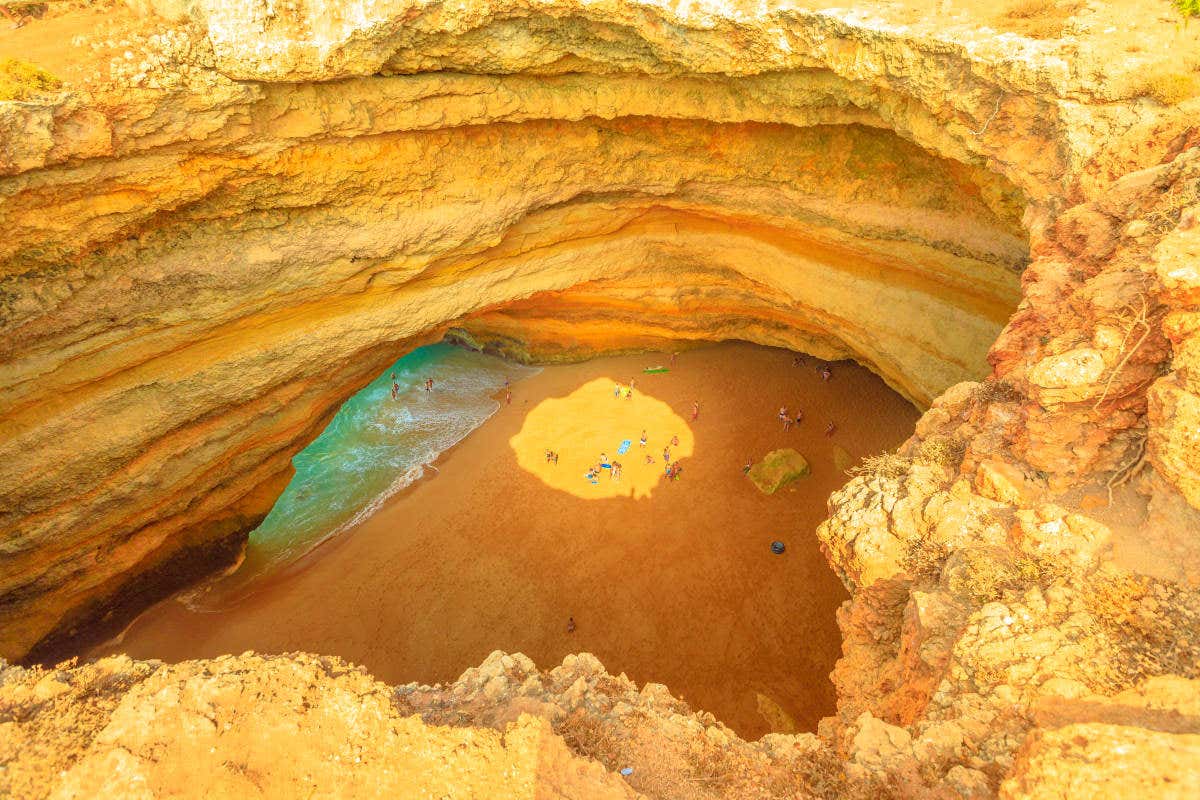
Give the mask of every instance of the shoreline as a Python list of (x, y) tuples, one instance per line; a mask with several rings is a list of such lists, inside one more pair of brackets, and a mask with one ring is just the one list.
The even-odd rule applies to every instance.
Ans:
[[(729, 342), (686, 352), (677, 370), (657, 381), (639, 370), (651, 361), (669, 361), (666, 354), (610, 357), (549, 368), (514, 384), (514, 404), (500, 409), (432, 462), (433, 470), (400, 491), (360, 525), (330, 537), (278, 572), (265, 576), (233, 607), (193, 612), (173, 597), (145, 611), (126, 631), (124, 640), (101, 650), (174, 661), (253, 649), (262, 652), (305, 650), (342, 656), (390, 683), (451, 681), (495, 649), (524, 653), (543, 666), (559, 662), (569, 652), (592, 651), (612, 673), (625, 672), (637, 682), (656, 681), (751, 739), (773, 730), (808, 730), (834, 707), (828, 674), (842, 647), (833, 612), (847, 595), (825, 560), (814, 535), (830, 492), (847, 479), (833, 467), (834, 445), (847, 447), (856, 458), (898, 445), (910, 434), (918, 412), (861, 367), (837, 362), (832, 382), (821, 384), (811, 358), (804, 370), (791, 367), (792, 352)], [(518, 466), (510, 443), (530, 409), (598, 376), (625, 381), (636, 374), (639, 389), (670, 404), (681, 418), (690, 416), (690, 397), (701, 392), (701, 418), (693, 425), (697, 446), (679, 482), (660, 482), (648, 498), (585, 499), (551, 488)], [(773, 496), (760, 495), (740, 472), (745, 459), (782, 446), (795, 446), (813, 463), (815, 475)], [(806, 424), (787, 435), (778, 428), (776, 393), (805, 396)], [(864, 424), (856, 445), (844, 420), (834, 438), (823, 437), (825, 406), (831, 413), (856, 414)], [(772, 556), (765, 545), (775, 537), (788, 540), (787, 556)], [(580, 624), (575, 634), (563, 628), (569, 614)]]

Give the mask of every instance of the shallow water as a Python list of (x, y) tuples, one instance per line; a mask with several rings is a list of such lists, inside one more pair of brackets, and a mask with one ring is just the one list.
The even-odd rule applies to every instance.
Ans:
[[(290, 563), (326, 539), (356, 525), (380, 508), (385, 500), (420, 478), (441, 453), (459, 442), (500, 408), (493, 395), (503, 388), (505, 379), (515, 382), (540, 370), (442, 343), (419, 348), (399, 360), (346, 402), (322, 434), (292, 459), (296, 473), (262, 524), (250, 536), (245, 558), (234, 572), (196, 588), (183, 599), (196, 611), (226, 605), (244, 596), (255, 580)], [(392, 375), (401, 388), (396, 398), (391, 397)], [(433, 392), (423, 390), (426, 377), (435, 380)]]

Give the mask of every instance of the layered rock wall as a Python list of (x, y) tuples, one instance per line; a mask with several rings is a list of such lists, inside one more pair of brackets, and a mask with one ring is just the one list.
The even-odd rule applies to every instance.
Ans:
[[(1196, 99), (1166, 106), (1129, 88), (1173, 49), (1135, 10), (1085, 8), (1064, 31), (1042, 41), (985, 26), (970, 13), (914, 3), (869, 12), (611, 3), (156, 4), (178, 21), (138, 40), (154, 52), (95, 91), (0, 107), (0, 647), (17, 658), (109, 609), (133, 579), (167, 585), (189, 575), (180, 556), (236, 543), (268, 508), (289, 474), (289, 458), (318, 432), (333, 407), (402, 351), (452, 328), (461, 338), (537, 359), (729, 337), (855, 358), (930, 408), (900, 453), (871, 461), (832, 500), (820, 537), (853, 598), (840, 612), (839, 710), (818, 735), (744, 744), (710, 721), (688, 722), (671, 735), (697, 759), (700, 740), (749, 760), (692, 766), (686, 789), (737, 773), (722, 795), (1052, 796), (1061, 785), (1168, 795), (1193, 785), (1200, 529), (1200, 141)], [(468, 674), (456, 689), (406, 689), (396, 703), (434, 723), (500, 727), (528, 709), (557, 722), (566, 744), (613, 769), (637, 750), (614, 746), (605, 725), (630, 713), (621, 747), (646, 735), (639, 723), (675, 713), (647, 707), (591, 663), (552, 679), (535, 675), (532, 664), (485, 664), (487, 675)], [(122, 745), (128, 726), (71, 753), (69, 775), (94, 775), (113, 753), (154, 751), (154, 741)], [(13, 713), (20, 720), (64, 724), (36, 693), (65, 696), (90, 667), (50, 680)], [(666, 778), (640, 789), (656, 796), (690, 796)], [(133, 717), (155, 706), (134, 690), (122, 701)], [(41, 672), (12, 673), (13, 685), (43, 686)], [(320, 698), (337, 694), (325, 678), (303, 679)], [(303, 659), (250, 666), (249, 672), (294, 669)], [(1120, 756), (1119, 785), (1095, 765)], [(120, 664), (136, 683), (160, 667)]]
[[(673, 36), (681, 50), (650, 69), (654, 45), (620, 23), (628, 7), (590, 8), (558, 23), (539, 15), (535, 41), (498, 35), (492, 25), (518, 25), (520, 7), (457, 20), (463, 28), (412, 44), (401, 39), (445, 18), (435, 9), (384, 10), (386, 26), (364, 19), (316, 72), (307, 45), (279, 46), (280, 28), (237, 27), (215, 10), (205, 29), (185, 28), (145, 40), (169, 51), (175, 71), (45, 103), (7, 107), (3, 217), (10, 234), (0, 246), (4, 278), (3, 488), (8, 555), (0, 572), (7, 655), (15, 656), (111, 597), (128, 577), (157, 570), (177, 553), (250, 530), (287, 477), (290, 459), (345, 396), (417, 340), (456, 322), (480, 337), (524, 341), (535, 355), (581, 354), (672, 339), (741, 338), (862, 360), (919, 403), (984, 370), (983, 355), (1015, 303), (1027, 249), (1022, 217), (1030, 197), (1053, 197), (1095, 143), (1062, 139), (1063, 126), (1034, 94), (993, 114), (986, 136), (967, 135), (974, 122), (901, 77), (937, 63), (962, 81), (978, 79), (933, 43), (894, 51), (907, 66), (865, 82), (861, 58), (797, 59), (774, 36), (754, 69), (722, 49), (686, 69), (698, 45)], [(814, 16), (787, 28), (795, 35), (830, 38), (879, 60), (890, 52), (879, 33)], [(1049, 143), (1018, 169), (988, 170), (1029, 145), (995, 133), (1017, 124), (1041, 131)], [(581, 61), (547, 70), (544, 56), (557, 48), (578, 51)], [(971, 91), (996, 93), (996, 74)], [(727, 19), (723, 38), (742, 27)]]

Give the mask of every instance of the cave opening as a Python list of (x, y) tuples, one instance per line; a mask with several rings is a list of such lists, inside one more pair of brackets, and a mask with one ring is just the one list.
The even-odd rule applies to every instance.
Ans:
[[(687, 423), (692, 400), (703, 401), (696, 454), (685, 460), (682, 479), (657, 486), (648, 498), (611, 497), (575, 510), (591, 550), (517, 536), (543, 506), (559, 520), (573, 517), (533, 494), (517, 503), (510, 492), (524, 481), (507, 439), (484, 449), (477, 432), (431, 468), (508, 458), (451, 498), (443, 475), (401, 488), (385, 506), (404, 508), (405, 535), (384, 527), (382, 512), (355, 520), (404, 475), (385, 447), (356, 454), (393, 469), (313, 535), (329, 543), (276, 571), (273, 554), (252, 545), (239, 570), (144, 615), (112, 650), (171, 660), (246, 650), (304, 650), (341, 655), (390, 682), (451, 680), (497, 647), (525, 652), (545, 667), (584, 649), (641, 682), (660, 682), (751, 738), (771, 730), (808, 730), (834, 707), (828, 675), (841, 646), (832, 612), (845, 596), (811, 534), (855, 459), (898, 446), (911, 432), (917, 412), (948, 386), (986, 374), (985, 353), (1016, 306), (1028, 246), (1021, 220), (1025, 196), (999, 174), (932, 154), (890, 131), (856, 124), (807, 126), (630, 117), (570, 122), (538, 120), (339, 143), (336, 156), (309, 142), (303, 163), (395, 164), (421, 175), (433, 198), (418, 201), (363, 169), (326, 203), (277, 215), (254, 206), (269, 185), (285, 191), (293, 165), (266, 163), (254, 197), (229, 188), (229, 204), (248, 203), (234, 224), (223, 211), (163, 256), (167, 236), (148, 236), (138, 256), (184, 270), (190, 298), (196, 253), (232, 235), (286, 228), (295, 240), (232, 259), (219, 281), (269, 295), (268, 310), (244, 311), (264, 349), (223, 347), (246, 333), (242, 318), (200, 338), (181, 373), (266, 407), (275, 448), (255, 465), (265, 489), (224, 518), (216, 511), (160, 521), (203, 543), (211, 528), (232, 541), (269, 510), (294, 453), (316, 437), (334, 407), (364, 385), (388, 399), (395, 352), (447, 330), (450, 340), (521, 362), (553, 363), (554, 375), (605, 365), (592, 357), (630, 359), (590, 378), (625, 383), (648, 365), (641, 359), (711, 342), (750, 341), (740, 358), (717, 354), (723, 376), (659, 398)], [(795, 436), (814, 474), (761, 506), (704, 502), (690, 493), (709, 479), (739, 493), (747, 488), (742, 466), (771, 452), (781, 406), (807, 413)], [(568, 164), (552, 191), (537, 191), (537, 158), (507, 159), (544, 141)], [(839, 391), (825, 418), (778, 381), (802, 373), (812, 392)], [(814, 369), (793, 370), (790, 351), (834, 362), (836, 379), (826, 384)], [(331, 512), (347, 497), (335, 484), (307, 496), (308, 506)], [(66, 625), (72, 635), (111, 608), (103, 597)], [(529, 572), (577, 578), (573, 600)], [(622, 559), (597, 543), (629, 543), (639, 529), (637, 557)], [(637, 576), (622, 592), (606, 591), (592, 576)], [(712, 441), (713, 419), (755, 422)], [(126, 569), (171, 562), (168, 543)], [(233, 591), (214, 606), (205, 594), (243, 581), (254, 591)], [(571, 612), (597, 598), (612, 602), (595, 617)], [(506, 524), (483, 526), (474, 514), (498, 507)], [(836, 458), (832, 446), (857, 433), (867, 438)], [(383, 245), (364, 235), (354, 216), (364, 213)], [(269, 290), (282, 271), (290, 274), (290, 293)], [(803, 564), (787, 583), (762, 577)], [(719, 531), (721, 547), (708, 547), (698, 531)], [(486, 427), (501, 429), (512, 421), (501, 409)], [(456, 530), (452, 558), (439, 534)], [(615, 518), (594, 512), (598, 506), (628, 509)], [(293, 520), (275, 515), (286, 542)], [(587, 382), (581, 380), (558, 388), (564, 398)], [(769, 553), (774, 540), (787, 542), (786, 556)], [(574, 616), (579, 628), (567, 636), (562, 620)], [(225, 485), (195, 490), (208, 501)], [(768, 368), (758, 362), (772, 352), (782, 360)], [(737, 580), (721, 578), (728, 564), (737, 565)], [(503, 166), (508, 184), (487, 180)], [(460, 153), (452, 166), (435, 155)], [(260, 357), (276, 367), (257, 372)], [(754, 527), (751, 544), (737, 535)]]
[[(829, 362), (783, 349), (736, 341), (596, 358), (535, 369), (445, 343), (418, 349), (393, 365), (345, 404), (321, 437), (297, 457), (297, 474), (251, 542), (240, 569), (149, 610), (108, 650), (173, 661), (252, 649), (260, 652), (311, 651), (342, 656), (389, 682), (449, 682), (496, 650), (525, 653), (547, 669), (572, 652), (592, 652), (611, 673), (660, 684), (751, 740), (769, 732), (806, 731), (835, 709), (829, 674), (841, 648), (834, 612), (847, 595), (823, 557), (815, 534), (828, 498), (858, 459), (897, 446), (910, 434), (918, 411), (871, 372), (849, 361)], [(801, 453), (811, 472), (768, 495), (742, 469), (782, 448)], [(601, 447), (624, 474), (600, 469), (594, 484), (584, 472)], [(424, 479), (408, 480), (411, 460), (432, 463)], [(473, 431), (467, 436), (440, 426), (448, 414)], [(681, 470), (674, 480), (665, 476), (666, 449)], [(782, 557), (769, 549), (776, 539), (788, 543)], [(550, 465), (544, 451), (556, 451), (562, 462)]]

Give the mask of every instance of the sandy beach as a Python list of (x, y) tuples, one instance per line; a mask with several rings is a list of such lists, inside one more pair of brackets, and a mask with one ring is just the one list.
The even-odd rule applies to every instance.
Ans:
[[(829, 494), (847, 479), (834, 463), (836, 446), (857, 458), (894, 447), (910, 434), (918, 412), (866, 370), (848, 363), (834, 363), (832, 381), (822, 382), (815, 358), (795, 367), (792, 352), (729, 342), (683, 352), (669, 374), (645, 375), (641, 370), (671, 361), (667, 353), (613, 357), (551, 368), (513, 385), (512, 405), (502, 403), (499, 412), (439, 460), (430, 476), (396, 496), (367, 521), (321, 546), (231, 608), (200, 614), (171, 599), (147, 611), (109, 651), (174, 661), (226, 653), (308, 651), (341, 656), (391, 683), (450, 681), (497, 649), (523, 652), (547, 669), (572, 652), (594, 652), (611, 672), (664, 683), (676, 694), (752, 739), (772, 730), (810, 730), (833, 709), (834, 693), (827, 677), (841, 649), (833, 612), (848, 595), (823, 560), (815, 536)], [(666, 405), (688, 427), (685, 436), (692, 447), (679, 481), (639, 479), (645, 491), (589, 497), (581, 473), (577, 491), (558, 488), (522, 465), (513, 444), (530, 414), (546, 400), (562, 400), (594, 380), (625, 384), (635, 376), (638, 393)], [(742, 473), (742, 464), (779, 447), (795, 447), (811, 463), (813, 475), (769, 497), (759, 492)], [(631, 456), (662, 453), (666, 431), (650, 431), (647, 449), (640, 452), (635, 429)], [(776, 415), (781, 405), (806, 414), (804, 424), (785, 432)], [(544, 444), (566, 456), (576, 459), (571, 440)], [(788, 545), (784, 556), (773, 555), (768, 545), (777, 538)], [(828, 421), (838, 425), (833, 437), (823, 435)], [(699, 419), (691, 421), (693, 400), (700, 403)], [(534, 436), (523, 447), (544, 447)]]

